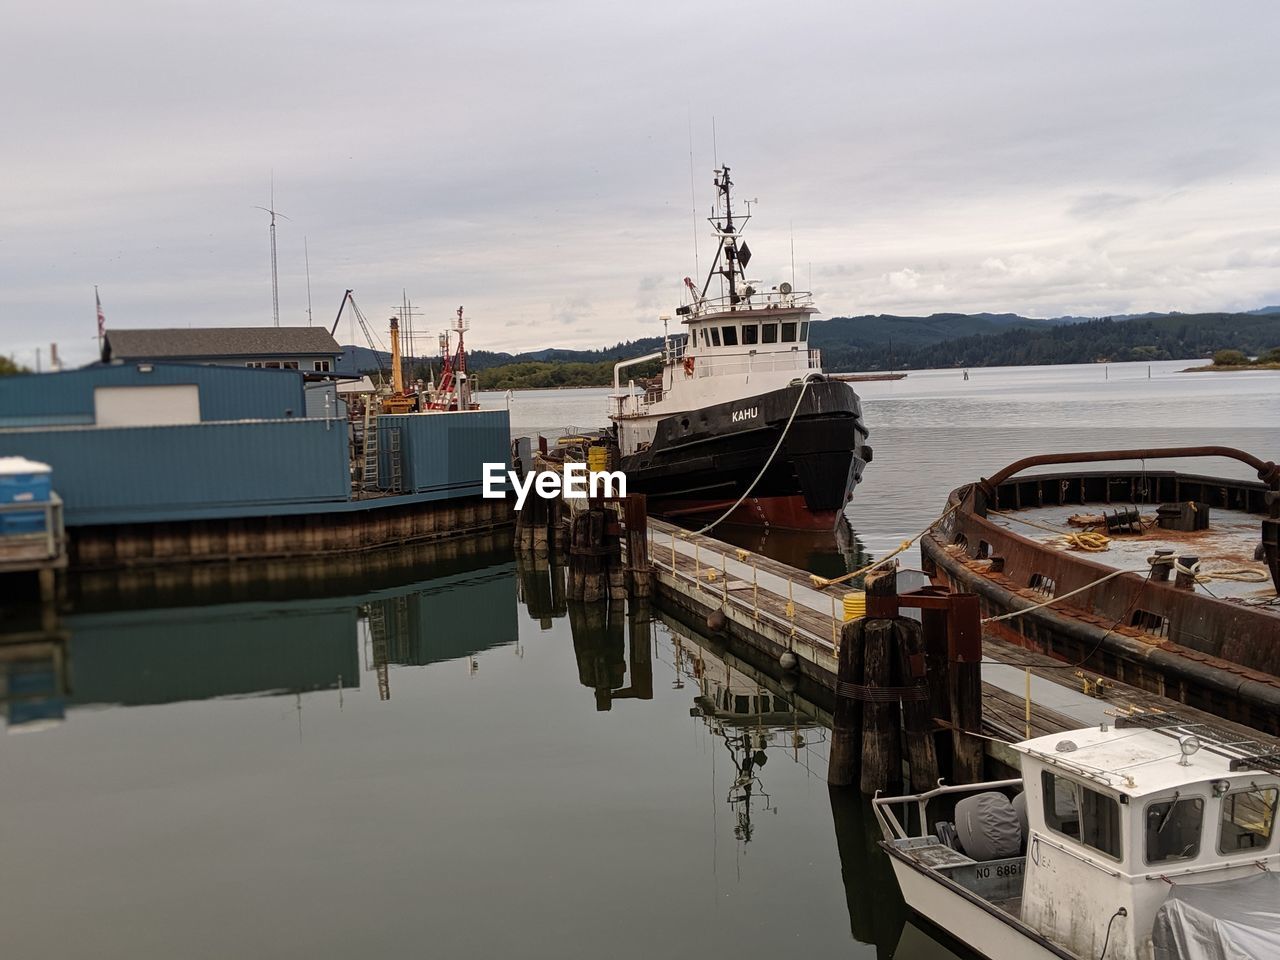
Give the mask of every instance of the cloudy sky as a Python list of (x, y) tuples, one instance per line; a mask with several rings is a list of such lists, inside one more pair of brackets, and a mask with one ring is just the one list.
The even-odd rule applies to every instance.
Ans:
[[(749, 230), (753, 274), (769, 282), (790, 278), (793, 229), (797, 280), (811, 283), (826, 315), (992, 310), (1044, 315), (1248, 308), (1280, 302), (1280, 4), (1264, 2), (966, 2), (620, 3), (566, 0), (178, 2), (18, 2), (0, 39), (4, 131), (0, 151), (0, 351), (29, 364), (53, 340), (70, 362), (88, 361), (95, 350), (93, 287), (99, 285), (109, 327), (271, 324), (271, 291), (266, 213), (273, 172), (277, 209), (282, 324), (307, 323), (304, 236), (309, 247), (313, 317), (328, 325), (346, 287), (379, 328), (406, 290), (431, 330), (443, 327), (459, 303), (473, 319), (473, 346), (507, 350), (601, 345), (661, 331), (656, 318), (679, 302), (681, 277), (693, 273), (693, 191), (701, 218), (712, 203), (713, 117), (719, 159), (732, 165), (741, 198), (760, 198)], [(704, 269), (710, 243), (699, 219)]]

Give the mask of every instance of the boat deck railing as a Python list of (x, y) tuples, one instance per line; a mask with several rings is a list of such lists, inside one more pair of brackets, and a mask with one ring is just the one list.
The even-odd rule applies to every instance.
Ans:
[[(797, 345), (790, 350), (754, 351), (743, 353), (689, 356), (684, 343), (671, 347), (668, 352), (669, 362), (686, 364), (672, 374), (676, 378), (684, 377), (698, 380), (724, 376), (749, 376), (760, 373), (791, 372), (801, 375), (822, 369), (821, 350)], [(630, 383), (627, 392), (609, 397), (609, 415), (613, 417), (644, 416), (651, 412), (651, 407), (664, 397), (661, 387), (647, 387), (643, 393), (636, 392), (635, 383)]]

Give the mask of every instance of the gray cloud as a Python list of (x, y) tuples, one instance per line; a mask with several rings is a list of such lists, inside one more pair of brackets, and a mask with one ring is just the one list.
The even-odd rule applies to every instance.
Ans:
[[(378, 325), (407, 290), (431, 326), (443, 327), (460, 302), (474, 321), (469, 343), (494, 350), (596, 345), (661, 331), (656, 318), (680, 302), (682, 276), (694, 274), (688, 136), (692, 117), (701, 267), (707, 269), (713, 115), (719, 159), (731, 163), (744, 197), (761, 197), (750, 227), (754, 271), (768, 283), (790, 278), (793, 222), (797, 282), (813, 277), (824, 314), (992, 309), (1044, 314), (1247, 308), (1278, 298), (1276, 221), (1279, 83), (1269, 65), (1280, 12), (1267, 1), (1218, 8), (1150, 2), (1044, 7), (1003, 0), (980, 6), (906, 2), (774, 4), (743, 0), (727, 27), (718, 7), (662, 0), (641, 6), (546, 0), (450, 4), (404, 0), (194, 4), (69, 2), (28, 7), (7, 23), (0, 80), (9, 91), (0, 161), (0, 350), (27, 360), (52, 339), (76, 362), (93, 354), (93, 284), (100, 284), (109, 323), (118, 326), (244, 324), (271, 320), (265, 204), (274, 169), (277, 206), (293, 219), (279, 226), (282, 319), (306, 322), (303, 236), (308, 239), (315, 320), (327, 323), (347, 286)], [(695, 55), (717, 43), (734, 51), (729, 75), (721, 57)]]

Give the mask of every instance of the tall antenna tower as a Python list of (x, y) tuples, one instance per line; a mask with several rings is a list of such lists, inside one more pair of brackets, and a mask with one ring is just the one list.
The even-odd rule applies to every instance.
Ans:
[(255, 208), (270, 213), (270, 224), (269, 228), (273, 303), (273, 317), (275, 326), (279, 328), (278, 271), (277, 267), (276, 222), (277, 215), (286, 220), (290, 219), (274, 209), (274, 177), (272, 173), (271, 182), (271, 201), (269, 207), (255, 206)]
[(312, 303), (309, 268), (309, 253), (307, 243), (307, 239), (304, 235), (304, 260), (306, 272), (308, 312), (308, 326), (312, 326)]

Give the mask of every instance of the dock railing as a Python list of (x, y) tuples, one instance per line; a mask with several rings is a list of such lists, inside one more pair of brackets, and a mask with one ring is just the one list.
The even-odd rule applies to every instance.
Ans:
[[(780, 610), (772, 609), (782, 601), (782, 595), (772, 586), (761, 587), (758, 557), (750, 551), (696, 536), (684, 539), (675, 530), (659, 531), (651, 524), (649, 528), (649, 559), (656, 567), (713, 599), (718, 599), (724, 608), (732, 607), (750, 615), (753, 623), (766, 622), (785, 634), (790, 642), (802, 642), (814, 652), (820, 651), (829, 656), (838, 656), (843, 621), (842, 598), (830, 593), (830, 629), (816, 628), (797, 617), (796, 588), (819, 594), (810, 585), (773, 570), (766, 571), (766, 576), (786, 582), (786, 599)], [(802, 603), (809, 621), (822, 621), (828, 614), (811, 603)], [(732, 590), (731, 581), (735, 579), (739, 582)]]

